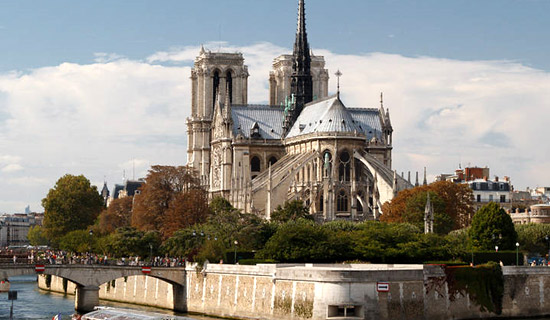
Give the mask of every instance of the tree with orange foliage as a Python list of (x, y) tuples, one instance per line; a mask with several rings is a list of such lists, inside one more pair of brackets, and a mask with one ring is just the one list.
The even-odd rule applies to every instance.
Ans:
[(419, 211), (423, 212), (422, 205), (425, 205), (427, 193), (433, 194), (432, 199), (436, 216), (435, 224), (438, 225), (438, 215), (441, 224), (448, 223), (450, 218), (452, 225), (442, 229), (454, 230), (463, 228), (469, 225), (474, 212), (472, 201), (473, 197), (472, 191), (467, 185), (454, 183), (446, 181), (439, 181), (426, 186), (421, 186), (401, 191), (389, 202), (384, 203), (382, 207), (382, 214), (380, 220), (392, 223), (400, 223), (407, 222), (419, 225), (423, 225), (423, 216), (418, 214)]
[(192, 168), (185, 166), (152, 166), (145, 182), (140, 189), (140, 194), (135, 196), (133, 211), (131, 221), (132, 226), (144, 231), (159, 230), (164, 238), (170, 237), (177, 230), (205, 220), (208, 208), (206, 191), (200, 185), (200, 180)]
[(111, 202), (108, 208), (104, 209), (101, 213), (99, 217), (99, 226), (102, 233), (111, 233), (118, 228), (123, 227), (129, 227), (132, 213), (132, 209), (133, 197), (124, 197), (115, 199)]

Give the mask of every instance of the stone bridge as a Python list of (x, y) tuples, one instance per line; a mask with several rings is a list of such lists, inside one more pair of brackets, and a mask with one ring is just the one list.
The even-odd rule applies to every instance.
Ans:
[[(2, 264), (0, 267), (0, 279), (7, 279), (14, 276), (39, 274), (54, 275), (72, 282), (76, 284), (75, 301), (75, 309), (83, 313), (92, 311), (95, 306), (99, 305), (99, 286), (115, 279), (123, 277), (141, 275), (145, 274), (140, 266), (79, 265), (78, 264), (58, 265), (45, 265), (45, 270), (41, 272), (36, 272), (35, 265), (17, 264)], [(184, 267), (150, 267), (151, 271), (147, 275), (167, 282), (173, 285), (174, 311), (186, 312), (185, 284), (186, 276)]]

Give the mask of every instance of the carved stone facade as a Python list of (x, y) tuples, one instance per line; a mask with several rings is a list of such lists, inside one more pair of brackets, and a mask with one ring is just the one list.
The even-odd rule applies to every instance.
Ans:
[[(381, 204), (390, 199), (400, 190), (410, 187), (409, 183), (392, 170), (392, 127), (389, 113), (380, 100), (380, 106), (375, 108), (347, 108), (338, 95), (328, 96), (328, 74), (323, 57), (313, 56), (297, 57), (297, 52), (309, 52), (305, 35), (304, 1), (300, 0), (300, 7), (297, 38), (304, 47), (297, 51), (296, 43), (294, 55), (283, 55), (275, 59), (269, 78), (270, 88), (269, 105), (247, 105), (247, 68), (241, 53), (212, 53), (201, 48), (192, 71), (192, 113), (188, 121), (188, 163), (199, 171), (204, 184), (212, 196), (224, 196), (236, 207), (246, 212), (252, 212), (268, 219), (275, 208), (288, 200), (301, 199), (318, 220), (326, 221), (338, 219), (356, 220), (375, 219), (379, 217)], [(305, 82), (313, 96), (311, 102), (298, 106), (291, 88), (291, 79), (296, 77), (296, 63), (310, 58), (310, 78)]]

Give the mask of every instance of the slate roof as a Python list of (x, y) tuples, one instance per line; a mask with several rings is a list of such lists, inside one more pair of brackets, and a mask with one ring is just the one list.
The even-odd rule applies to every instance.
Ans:
[(369, 139), (375, 135), (379, 138), (381, 131), (381, 124), (378, 110), (372, 109), (355, 108), (351, 109), (346, 108), (340, 99), (336, 96), (332, 96), (328, 98), (308, 104), (304, 109), (287, 135), (288, 138), (315, 132), (346, 132), (351, 133), (355, 132), (364, 133)]
[[(333, 96), (307, 104), (288, 133), (287, 138), (290, 138), (315, 132), (346, 132), (351, 133), (356, 132), (363, 133), (369, 139), (375, 136), (380, 139), (382, 135), (382, 127), (380, 119), (379, 110), (371, 108), (347, 108), (337, 96)], [(233, 123), (233, 133), (236, 137), (240, 132), (246, 139), (250, 138), (251, 130), (256, 122), (258, 123), (261, 139), (281, 139), (283, 128), (284, 113), (281, 107), (277, 106), (261, 105), (234, 105), (230, 107)]]
[(283, 111), (280, 106), (258, 105), (246, 105), (248, 106), (231, 105), (231, 114), (233, 122), (233, 133), (236, 137), (241, 131), (245, 138), (250, 138), (250, 131), (256, 122), (258, 123), (261, 138), (266, 139), (280, 139), (282, 134), (283, 120), (284, 116)]
[(375, 136), (379, 139), (382, 137), (382, 125), (380, 119), (380, 114), (378, 109), (372, 108), (348, 108), (347, 110), (349, 111), (356, 123), (360, 128), (360, 130), (364, 133), (368, 140)]

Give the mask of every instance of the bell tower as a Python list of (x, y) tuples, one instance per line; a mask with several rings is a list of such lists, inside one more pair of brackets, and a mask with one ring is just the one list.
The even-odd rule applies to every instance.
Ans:
[(247, 105), (247, 92), (248, 68), (244, 63), (244, 59), (241, 53), (214, 53), (201, 47), (199, 55), (195, 60), (193, 69), (191, 71), (191, 84), (192, 88), (191, 115), (187, 120), (188, 138), (187, 163), (199, 172), (203, 185), (208, 185), (210, 165), (211, 134), (212, 122), (216, 97), (219, 93), (219, 101), (225, 101), (227, 94), (231, 105)]

